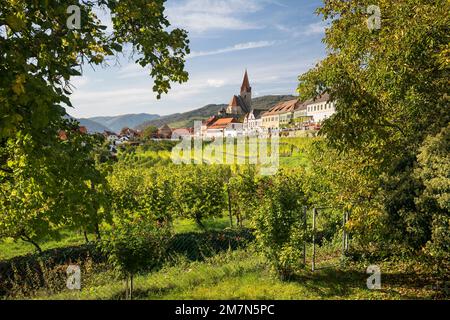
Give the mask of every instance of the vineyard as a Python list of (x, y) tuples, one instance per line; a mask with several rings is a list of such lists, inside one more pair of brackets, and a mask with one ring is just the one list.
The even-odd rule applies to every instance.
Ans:
[[(0, 294), (3, 298), (98, 299), (370, 299), (437, 298), (445, 296), (445, 291), (434, 290), (426, 285), (431, 281), (442, 281), (446, 262), (432, 265), (426, 255), (415, 257), (397, 243), (387, 243), (376, 241), (387, 229), (380, 222), (382, 213), (373, 201), (361, 201), (372, 188), (374, 181), (369, 179), (356, 158), (343, 156), (327, 148), (321, 138), (283, 138), (280, 142), (280, 168), (275, 176), (258, 176), (258, 165), (174, 165), (171, 160), (171, 151), (176, 143), (150, 141), (141, 146), (122, 147), (117, 160), (107, 159), (97, 161), (96, 165), (103, 178), (96, 188), (97, 197), (93, 209), (89, 203), (72, 208), (84, 216), (71, 224), (71, 218), (63, 215), (57, 223), (54, 219), (46, 229), (29, 219), (27, 228), (34, 233), (33, 244), (22, 238), (4, 237), (0, 245)], [(383, 271), (383, 290), (369, 290), (366, 285), (366, 267), (377, 263)], [(80, 290), (66, 289), (66, 268), (70, 263), (81, 267), (82, 285)], [(343, 221), (343, 215), (350, 212), (350, 217)], [(239, 156), (248, 157), (248, 152)], [(401, 249), (402, 257), (396, 254)]]

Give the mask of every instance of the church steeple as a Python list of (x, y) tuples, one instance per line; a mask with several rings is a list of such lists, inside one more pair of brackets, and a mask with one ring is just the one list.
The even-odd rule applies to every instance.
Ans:
[(241, 91), (240, 95), (246, 105), (249, 111), (250, 110), (251, 110), (252, 90), (249, 80), (247, 71), (246, 69), (244, 76), (243, 82), (241, 87)]
[(243, 82), (241, 88), (241, 96), (242, 94), (242, 93), (246, 92), (250, 93), (251, 91), (251, 87), (249, 81), (247, 70), (246, 69), (244, 76)]

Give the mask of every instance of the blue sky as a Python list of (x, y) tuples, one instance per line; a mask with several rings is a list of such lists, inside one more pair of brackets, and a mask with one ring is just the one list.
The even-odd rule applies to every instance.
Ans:
[(68, 108), (69, 114), (78, 117), (117, 115), (131, 113), (148, 113), (164, 115), (196, 109), (210, 103), (228, 103), (234, 94), (238, 93), (245, 69), (248, 69), (254, 97), (272, 94), (294, 94), (298, 83), (298, 75), (306, 71), (325, 56), (325, 47), (322, 41), (325, 25), (314, 12), (322, 1), (315, 0), (168, 0), (166, 4), (166, 13), (173, 26), (185, 28), (189, 33), (191, 53), (187, 60), (186, 67), (191, 79), (183, 85), (174, 84), (171, 91), (158, 100), (152, 90), (152, 81), (147, 71), (126, 57), (111, 62), (108, 68), (84, 68), (83, 76), (72, 80), (75, 88), (71, 98), (74, 108)]

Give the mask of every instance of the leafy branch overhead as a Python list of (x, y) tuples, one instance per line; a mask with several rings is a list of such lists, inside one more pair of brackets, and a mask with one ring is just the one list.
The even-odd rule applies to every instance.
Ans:
[[(69, 82), (72, 77), (80, 75), (84, 64), (97, 65), (105, 65), (108, 58), (125, 52), (125, 48), (130, 46), (137, 58), (136, 62), (145, 68), (149, 68), (150, 75), (154, 80), (154, 90), (158, 96), (169, 91), (171, 82), (187, 82), (188, 75), (184, 68), (185, 57), (189, 52), (187, 32), (180, 29), (170, 29), (170, 24), (164, 15), (164, 0), (134, 0), (64, 1), (50, 0), (46, 1), (0, 0), (0, 72), (2, 76), (0, 80), (0, 138), (10, 136), (19, 128), (43, 128), (62, 114), (61, 104), (71, 105), (69, 97), (71, 92)], [(80, 29), (68, 29), (67, 24), (68, 17), (67, 8), (71, 5), (77, 5), (80, 9)], [(113, 25), (113, 33), (109, 32), (99, 19), (96, 13), (102, 11), (110, 13)]]

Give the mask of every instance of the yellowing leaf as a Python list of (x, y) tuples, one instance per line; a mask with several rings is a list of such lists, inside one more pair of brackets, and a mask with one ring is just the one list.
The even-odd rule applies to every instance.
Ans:
[(20, 95), (24, 93), (25, 91), (25, 89), (23, 85), (26, 82), (25, 75), (22, 74), (17, 76), (15, 81), (12, 87), (12, 89), (16, 95)]

